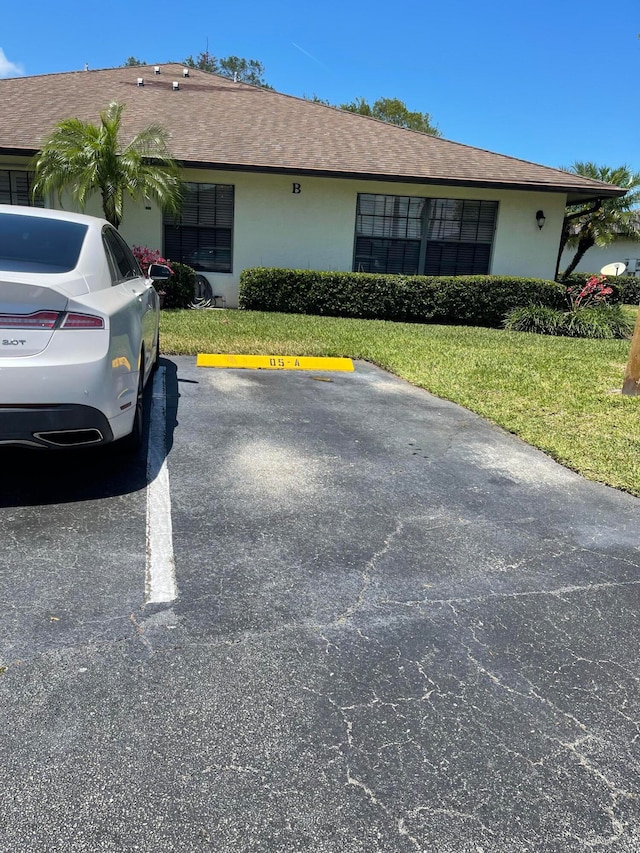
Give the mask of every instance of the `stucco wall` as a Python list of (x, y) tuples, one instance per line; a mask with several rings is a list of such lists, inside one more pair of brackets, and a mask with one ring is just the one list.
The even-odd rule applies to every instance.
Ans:
[[(587, 251), (575, 269), (580, 272), (599, 272), (605, 265), (616, 262), (627, 263), (631, 260), (636, 261), (630, 266), (638, 269), (637, 275), (640, 275), (640, 241), (620, 240), (606, 247), (593, 247)], [(575, 250), (565, 250), (562, 255), (560, 268), (561, 272), (567, 267), (575, 254)]]

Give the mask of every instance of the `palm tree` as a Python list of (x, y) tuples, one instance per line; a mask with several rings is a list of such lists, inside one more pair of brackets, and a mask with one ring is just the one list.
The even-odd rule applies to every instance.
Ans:
[(637, 207), (640, 203), (640, 173), (631, 171), (626, 165), (616, 168), (598, 166), (591, 162), (575, 162), (567, 171), (627, 189), (626, 195), (622, 197), (603, 199), (594, 206), (588, 205), (575, 209), (565, 217), (560, 248), (560, 255), (565, 246), (576, 250), (575, 254), (562, 276), (563, 280), (570, 275), (588, 250), (596, 245), (602, 247), (608, 245), (618, 238), (623, 237), (640, 240)]
[(45, 141), (33, 164), (35, 175), (33, 193), (43, 196), (50, 193), (57, 193), (60, 203), (63, 190), (69, 191), (74, 202), (83, 210), (89, 195), (100, 191), (105, 218), (117, 229), (122, 219), (124, 199), (127, 194), (136, 200), (152, 198), (165, 210), (175, 213), (179, 211), (181, 200), (181, 186), (176, 162), (168, 152), (168, 132), (155, 123), (140, 131), (126, 145), (120, 140), (124, 105), (113, 101), (100, 115), (100, 124), (96, 125), (74, 118), (66, 119), (58, 123)]

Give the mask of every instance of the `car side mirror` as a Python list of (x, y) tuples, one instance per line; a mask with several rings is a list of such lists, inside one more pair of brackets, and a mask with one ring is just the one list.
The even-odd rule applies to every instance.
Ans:
[(163, 264), (150, 264), (148, 271), (148, 278), (154, 281), (166, 281), (171, 277), (172, 273), (171, 269), (167, 266)]

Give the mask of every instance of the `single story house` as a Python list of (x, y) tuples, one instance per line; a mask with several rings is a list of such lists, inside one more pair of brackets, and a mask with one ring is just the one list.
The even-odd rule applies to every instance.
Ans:
[[(179, 220), (165, 215), (151, 202), (127, 207), (120, 230), (130, 243), (160, 250), (170, 259), (191, 264), (206, 277), (228, 306), (237, 306), (239, 275), (244, 268), (259, 266), (455, 275), (488, 273), (553, 278), (565, 204), (625, 194), (618, 188), (573, 174), (390, 125), (377, 120), (175, 64), (123, 68), (0, 79), (0, 202), (29, 203), (29, 162), (57, 121), (74, 116), (93, 123), (112, 100), (124, 103), (123, 132), (125, 137), (156, 121), (169, 130), (171, 153), (181, 164), (188, 192)], [(87, 212), (102, 215), (98, 196), (87, 206)], [(46, 205), (58, 206), (56, 197), (45, 200)]]

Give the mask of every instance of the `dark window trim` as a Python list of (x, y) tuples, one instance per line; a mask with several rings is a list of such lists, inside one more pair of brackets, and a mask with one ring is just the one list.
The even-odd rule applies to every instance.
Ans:
[[(491, 269), (500, 208), (499, 201), (491, 199), (444, 198), (357, 192), (356, 203), (352, 270), (378, 272), (370, 268), (373, 262), (380, 262), (383, 268), (378, 271), (382, 274), (425, 275), (458, 275), (489, 274)], [(403, 206), (408, 209), (413, 201), (423, 202), (420, 231), (420, 236), (399, 237), (395, 232), (402, 230), (402, 223), (408, 216), (368, 210), (360, 205), (363, 197), (384, 199), (383, 208), (387, 207), (387, 201), (394, 200), (392, 206), (399, 214)], [(388, 219), (389, 235), (364, 233), (358, 229), (362, 222), (372, 225), (371, 230), (383, 232), (386, 227), (375, 228), (376, 218), (383, 222)], [(440, 232), (438, 237), (430, 237), (429, 232)], [(418, 258), (415, 251), (415, 243), (419, 243)]]
[[(26, 168), (8, 168), (0, 167), (0, 175), (4, 174), (8, 175), (9, 200), (5, 201), (0, 196), (0, 203), (15, 205), (20, 205), (44, 208), (44, 200), (41, 196), (37, 196), (34, 203), (31, 193), (34, 177), (34, 172)], [(26, 196), (16, 185), (18, 175), (22, 177), (26, 180)], [(21, 193), (23, 197), (20, 198)]]
[[(224, 275), (233, 274), (234, 261), (235, 207), (235, 185), (227, 183), (197, 182), (189, 181), (184, 184), (187, 190), (192, 187), (198, 198), (194, 203), (187, 194), (182, 211), (177, 217), (165, 213), (163, 219), (163, 254), (170, 260), (186, 264), (193, 267), (197, 272)], [(207, 205), (204, 195), (208, 192), (214, 195)]]
[[(124, 282), (129, 282), (144, 277), (137, 260), (126, 242), (115, 228), (107, 224), (102, 231), (102, 238), (112, 279), (112, 285), (115, 286)], [(123, 252), (125, 257), (129, 264), (132, 275), (122, 275), (117, 259), (114, 255), (110, 240), (116, 242)]]

